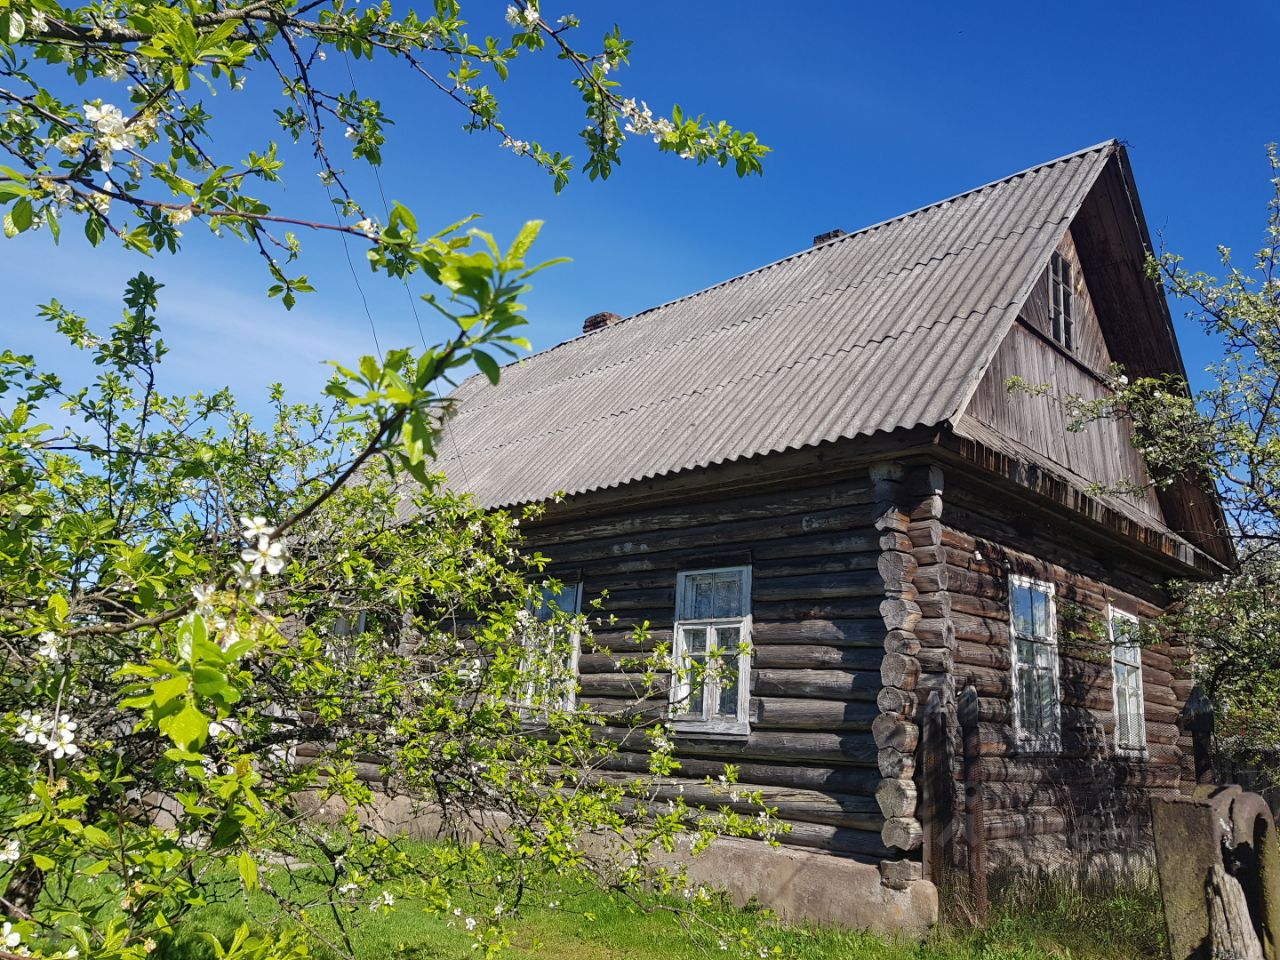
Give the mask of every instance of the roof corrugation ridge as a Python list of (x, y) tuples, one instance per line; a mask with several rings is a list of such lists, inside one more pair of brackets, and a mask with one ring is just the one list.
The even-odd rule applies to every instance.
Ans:
[(738, 328), (767, 319), (783, 311), (904, 275), (913, 271), (1030, 233), (1071, 219), (1070, 213), (1056, 218), (1048, 218), (995, 236), (984, 238), (938, 254), (916, 259), (910, 264), (886, 269), (873, 276), (863, 277), (779, 304), (771, 304), (748, 317), (731, 321), (698, 333), (668, 342), (639, 354), (608, 362), (506, 395), (489, 394), (495, 397), (491, 402), (469, 406), (463, 416), (478, 415), (493, 407), (518, 401), (548, 390), (555, 389), (566, 383), (653, 358), (726, 331)]
[(691, 300), (749, 277), (757, 275), (820, 250), (850, 241), (893, 224), (911, 219), (929, 211), (1024, 177), (1094, 153), (1117, 147), (1120, 141), (1112, 138), (1046, 162), (1032, 166), (982, 185), (925, 205), (903, 214), (886, 219), (817, 245), (811, 246), (761, 266), (688, 294), (645, 309), (599, 329), (570, 338), (513, 363), (523, 363), (584, 339), (613, 329), (623, 324), (673, 305)]

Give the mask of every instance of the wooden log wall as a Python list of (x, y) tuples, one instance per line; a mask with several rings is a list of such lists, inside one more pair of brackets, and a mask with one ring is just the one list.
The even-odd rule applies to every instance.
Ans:
[[(1029, 520), (1015, 506), (950, 477), (942, 523), (928, 537), (918, 536), (917, 557), (935, 561), (940, 589), (917, 598), (922, 617), (916, 631), (922, 642), (939, 642), (950, 652), (956, 691), (972, 685), (978, 693), (981, 792), (984, 804), (987, 857), (989, 865), (1064, 864), (1107, 853), (1142, 859), (1150, 855), (1149, 798), (1176, 793), (1183, 784), (1183, 748), (1177, 720), (1190, 688), (1185, 672), (1185, 650), (1165, 644), (1147, 647), (1142, 654), (1148, 756), (1137, 758), (1116, 753), (1110, 651), (1105, 631), (1109, 604), (1145, 620), (1157, 616), (1168, 599), (1153, 585), (1164, 577), (1102, 554), (1090, 555), (1074, 547), (1068, 524)], [(1057, 593), (1062, 732), (1062, 749), (1050, 755), (1029, 753), (1015, 743), (1013, 731), (1008, 579), (1011, 572), (1055, 583)]]
[[(720, 777), (728, 763), (737, 767), (741, 793), (759, 789), (791, 829), (779, 841), (875, 861), (891, 856), (890, 841), (915, 842), (908, 798), (878, 793), (887, 756), (898, 756), (896, 773), (910, 785), (912, 744), (905, 726), (885, 723), (879, 697), (886, 656), (886, 621), (904, 623), (906, 599), (885, 600), (885, 537), (889, 537), (897, 555), (911, 562), (910, 543), (902, 531), (876, 528), (876, 487), (864, 471), (805, 488), (793, 483), (772, 492), (739, 494), (710, 489), (697, 500), (528, 526), (528, 544), (552, 558), (551, 575), (582, 581), (584, 612), (599, 598), (603, 616), (617, 618), (596, 626), (579, 659), (580, 699), (608, 718), (605, 734), (623, 747), (609, 766), (619, 775), (646, 772), (648, 739), (631, 723), (636, 714), (661, 717), (667, 705), (666, 680), (648, 687), (626, 659), (670, 643), (678, 571), (750, 564), (752, 572), (751, 732), (746, 738), (676, 736), (679, 775), (663, 787), (712, 806), (735, 805), (728, 797), (707, 792), (703, 779)], [(914, 651), (904, 632), (889, 641), (894, 653)], [(889, 669), (902, 671), (905, 693), (912, 667), (893, 660)], [(648, 639), (638, 643), (632, 628), (648, 621)]]

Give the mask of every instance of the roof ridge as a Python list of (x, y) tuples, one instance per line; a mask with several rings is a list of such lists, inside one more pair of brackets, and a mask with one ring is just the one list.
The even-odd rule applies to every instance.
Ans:
[(644, 309), (589, 333), (580, 334), (513, 362), (510, 366), (548, 354), (560, 348), (614, 328), (622, 324), (673, 305), (692, 299), (825, 248), (845, 242), (897, 222), (909, 219), (931, 210), (1028, 175), (1103, 150), (1117, 148), (1121, 142), (1116, 138), (1111, 138), (1050, 160), (1035, 164), (1019, 171), (861, 228), (852, 232), (817, 245), (810, 246), (760, 266), (687, 294)]

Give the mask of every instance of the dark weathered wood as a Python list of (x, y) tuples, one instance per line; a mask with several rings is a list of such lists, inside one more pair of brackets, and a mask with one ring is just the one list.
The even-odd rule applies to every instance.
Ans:
[(885, 630), (877, 611), (863, 619), (836, 619), (767, 620), (754, 611), (752, 633), (753, 642), (757, 644), (812, 644), (819, 643), (829, 646), (863, 646), (879, 649), (883, 643)]
[(875, 671), (819, 670), (753, 670), (751, 678), (751, 690), (754, 695), (806, 698), (846, 699), (873, 701), (880, 688), (879, 676)]
[[(753, 785), (767, 785), (841, 793), (851, 793), (872, 798), (881, 780), (878, 770), (853, 767), (777, 763), (737, 762), (731, 758), (727, 760), (709, 760), (685, 756), (680, 758), (680, 771), (685, 777), (700, 780), (706, 778), (717, 779), (724, 775), (726, 763), (735, 766), (739, 780), (748, 790)], [(607, 769), (627, 770), (637, 774), (648, 774), (649, 762), (647, 753), (622, 752), (609, 757), (602, 765)]]
[(750, 706), (751, 725), (756, 729), (803, 730), (818, 732), (868, 730), (879, 711), (875, 703), (843, 700), (798, 699), (791, 697), (753, 697)]

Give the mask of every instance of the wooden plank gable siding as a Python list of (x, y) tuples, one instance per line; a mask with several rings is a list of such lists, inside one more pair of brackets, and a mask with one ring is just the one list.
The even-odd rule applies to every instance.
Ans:
[[(1004, 339), (964, 413), (1002, 435), (1024, 445), (1084, 480), (1113, 487), (1124, 483), (1149, 484), (1150, 474), (1140, 452), (1132, 445), (1132, 428), (1127, 422), (1099, 421), (1078, 432), (1066, 430), (1067, 415), (1061, 400), (1068, 395), (1098, 400), (1111, 394), (1100, 377), (1109, 370), (1112, 359), (1103, 336), (1070, 231), (1057, 249), (1073, 266), (1076, 278), (1075, 303), (1075, 349), (1069, 352), (1053, 341), (1049, 329), (1049, 278), (1047, 270), (1038, 281), (1019, 318)], [(1163, 522), (1164, 516), (1156, 490), (1147, 485), (1140, 495), (1125, 498), (1147, 515)], [(1045, 397), (1007, 390), (1007, 383), (1015, 376), (1033, 386), (1045, 384), (1053, 388)]]
[[(649, 690), (624, 659), (671, 643), (677, 572), (750, 564), (752, 635), (750, 733), (744, 737), (675, 737), (681, 770), (665, 789), (684, 792), (686, 800), (729, 805), (748, 813), (757, 808), (705, 789), (703, 779), (720, 777), (727, 763), (737, 766), (743, 793), (757, 789), (791, 827), (780, 842), (876, 860), (892, 855), (881, 836), (887, 822), (875, 797), (882, 778), (873, 727), (877, 723), (886, 630), (881, 608), (886, 591), (880, 568), (882, 532), (874, 526), (875, 492), (865, 469), (805, 487), (792, 483), (764, 492), (738, 493), (708, 486), (696, 499), (591, 518), (529, 525), (528, 544), (553, 559), (549, 574), (582, 582), (585, 611), (595, 599), (616, 621), (596, 627), (579, 660), (580, 701), (610, 718), (605, 734), (624, 746), (611, 767), (620, 775), (646, 771), (649, 742), (643, 731), (628, 726), (640, 700), (642, 713), (659, 717), (667, 711), (666, 683)], [(651, 627), (647, 641), (637, 644), (632, 628), (647, 621)]]
[[(1029, 527), (1019, 519), (1014, 505), (1004, 503), (950, 475), (938, 543), (923, 543), (918, 552), (931, 558), (944, 557), (946, 592), (919, 598), (924, 617), (917, 631), (923, 642), (934, 635), (952, 644), (956, 691), (971, 685), (977, 690), (981, 757), (978, 767), (984, 804), (988, 863), (994, 867), (1052, 867), (1103, 854), (1142, 859), (1149, 856), (1149, 799), (1178, 793), (1184, 777), (1179, 715), (1190, 689), (1184, 648), (1163, 644), (1142, 650), (1142, 674), (1148, 755), (1136, 759), (1116, 752), (1110, 649), (1106, 641), (1086, 642), (1086, 622), (1105, 626), (1110, 606), (1145, 619), (1157, 617), (1168, 600), (1147, 574), (1075, 548), (1068, 528)], [(1021, 747), (1014, 738), (1008, 589), (1011, 573), (1053, 583), (1059, 604), (1058, 643), (1062, 749), (1038, 754)]]

